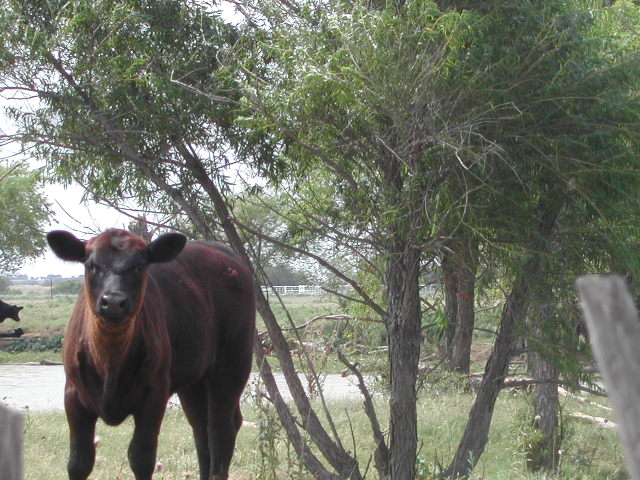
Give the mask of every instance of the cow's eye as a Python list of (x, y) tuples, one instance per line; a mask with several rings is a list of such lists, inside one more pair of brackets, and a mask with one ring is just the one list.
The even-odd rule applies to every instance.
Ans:
[(144, 269), (144, 265), (142, 264), (137, 264), (126, 269), (126, 272), (132, 272), (138, 274), (142, 273)]
[(89, 269), (90, 274), (95, 274), (99, 272), (101, 270), (99, 266), (94, 263), (90, 263), (88, 266), (88, 271)]

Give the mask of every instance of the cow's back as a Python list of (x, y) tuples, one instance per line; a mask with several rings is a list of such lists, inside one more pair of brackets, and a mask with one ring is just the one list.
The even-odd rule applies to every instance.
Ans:
[(227, 356), (231, 355), (246, 356), (246, 351), (252, 348), (255, 319), (255, 308), (252, 276), (248, 268), (242, 264), (228, 247), (200, 242), (190, 242), (176, 259), (171, 262), (151, 265), (149, 269), (149, 283), (143, 311), (148, 318), (159, 317), (157, 321), (165, 322), (172, 353), (171, 365), (172, 390), (176, 390), (198, 378), (214, 365), (218, 355), (222, 352)]

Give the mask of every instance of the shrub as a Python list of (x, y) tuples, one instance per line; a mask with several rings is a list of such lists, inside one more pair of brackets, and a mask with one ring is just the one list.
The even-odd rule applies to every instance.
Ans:
[(56, 335), (52, 336), (34, 337), (28, 341), (17, 341), (10, 343), (2, 349), (11, 353), (16, 353), (28, 351), (32, 351), (39, 352), (51, 350), (57, 351), (62, 347), (64, 336), (62, 335)]
[(54, 285), (52, 290), (53, 294), (62, 295), (77, 295), (81, 291), (82, 285), (82, 280), (67, 280)]

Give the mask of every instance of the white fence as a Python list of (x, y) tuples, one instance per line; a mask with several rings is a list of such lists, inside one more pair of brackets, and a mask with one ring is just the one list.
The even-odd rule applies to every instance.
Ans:
[[(322, 295), (328, 293), (328, 292), (318, 285), (296, 285), (292, 286), (275, 286), (271, 287), (267, 286), (261, 286), (263, 293), (268, 294), (289, 295)], [(420, 295), (434, 295), (437, 291), (437, 287), (434, 283), (420, 286)], [(349, 285), (340, 285), (337, 290), (340, 294), (346, 294), (352, 291), (354, 289)]]
[(299, 285), (295, 286), (274, 286), (272, 287), (264, 286), (260, 287), (265, 294), (271, 294), (275, 293), (281, 295), (321, 295), (325, 293), (321, 286), (315, 285)]

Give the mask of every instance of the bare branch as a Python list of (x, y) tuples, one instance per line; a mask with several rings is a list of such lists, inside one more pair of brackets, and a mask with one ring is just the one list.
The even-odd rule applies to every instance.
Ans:
[(374, 455), (376, 468), (381, 478), (387, 478), (389, 474), (389, 451), (384, 438), (371, 396), (367, 388), (363, 377), (356, 365), (350, 362), (339, 349), (337, 353), (339, 359), (357, 378), (359, 388), (363, 396), (364, 409), (371, 425), (374, 438), (376, 445), (376, 449)]
[(362, 297), (365, 304), (371, 308), (382, 317), (385, 316), (385, 310), (372, 299), (357, 282), (347, 276), (325, 260), (314, 254), (305, 250), (282, 242), (270, 236), (257, 231), (248, 226), (243, 224), (236, 219), (232, 219), (233, 223), (249, 233), (281, 247), (306, 256), (313, 259), (322, 266), (330, 271), (353, 287), (356, 292)]

